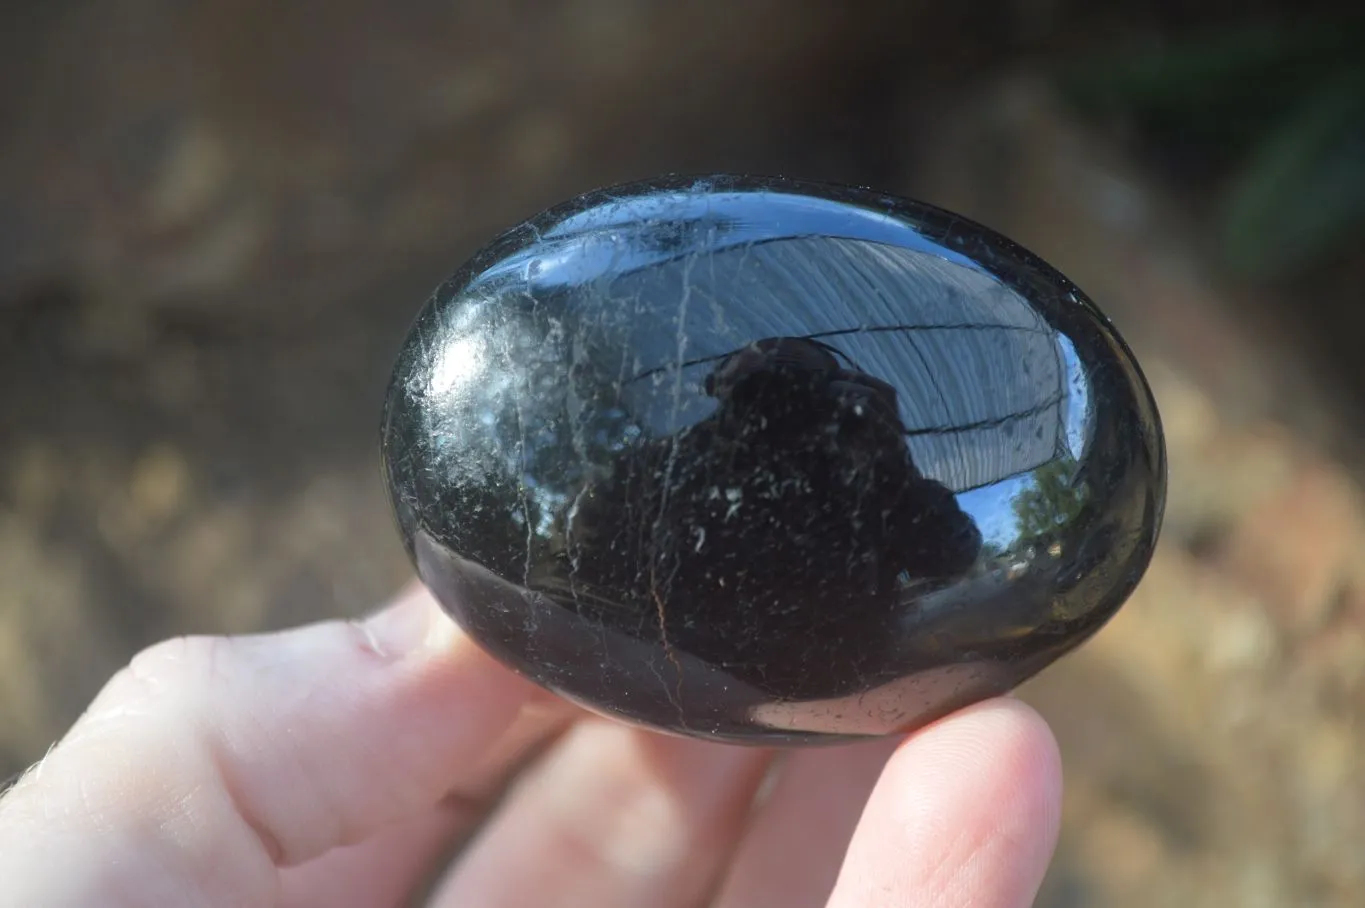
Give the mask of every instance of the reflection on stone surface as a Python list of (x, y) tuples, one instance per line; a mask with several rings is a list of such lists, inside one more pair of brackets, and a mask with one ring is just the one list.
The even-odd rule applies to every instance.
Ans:
[(394, 508), (420, 574), (456, 620), (494, 654), (541, 683), (600, 711), (682, 733), (758, 743), (810, 743), (907, 730), (975, 700), (1009, 689), (1083, 641), (1119, 609), (1148, 563), (1160, 521), (1166, 476), (1158, 415), (1136, 364), (1105, 319), (1066, 279), (1006, 239), (943, 211), (859, 191), (753, 178), (659, 181), (589, 195), (546, 213), (498, 239), (441, 288), (417, 319), (397, 366), (383, 425), (383, 455)]

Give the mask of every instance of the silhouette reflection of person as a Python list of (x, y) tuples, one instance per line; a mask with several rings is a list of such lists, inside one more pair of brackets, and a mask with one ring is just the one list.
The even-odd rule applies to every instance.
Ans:
[(669, 644), (724, 669), (774, 696), (796, 699), (826, 698), (860, 690), (895, 676), (898, 666), (891, 664), (900, 591), (907, 582), (947, 581), (969, 570), (979, 554), (981, 534), (946, 487), (921, 475), (913, 463), (892, 385), (842, 364), (829, 347), (807, 338), (773, 338), (756, 342), (727, 356), (705, 380), (704, 391), (718, 402), (714, 414), (677, 434), (631, 450), (609, 478), (587, 489), (567, 533), (580, 612), (638, 637), (663, 634)]

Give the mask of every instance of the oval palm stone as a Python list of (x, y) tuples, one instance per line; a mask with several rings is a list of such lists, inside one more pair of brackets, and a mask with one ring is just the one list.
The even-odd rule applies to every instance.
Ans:
[(1107, 319), (1068, 279), (1008, 239), (944, 210), (871, 192), (779, 180), (723, 176), (652, 181), (587, 195), (542, 214), (495, 240), (439, 289), (418, 316), (397, 363), (382, 423), (383, 464), (398, 524), (421, 578), (464, 630), (505, 664), (592, 710), (661, 729), (719, 740), (785, 745), (905, 732), (972, 702), (1007, 691), (1086, 640), (1118, 610), (1146, 569), (1158, 534), (1166, 485), (1159, 415), (1137, 364)]

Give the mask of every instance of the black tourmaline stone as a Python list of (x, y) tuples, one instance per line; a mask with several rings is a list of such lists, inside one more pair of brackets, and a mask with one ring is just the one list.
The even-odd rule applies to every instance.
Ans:
[(720, 740), (795, 745), (907, 731), (960, 707), (1012, 688), (1085, 640), (1120, 608), (1149, 563), (1163, 510), (1166, 464), (1157, 411), (1137, 364), (1108, 321), (1070, 281), (1007, 238), (939, 209), (866, 191), (729, 176), (655, 181), (591, 194), (544, 213), (493, 242), (441, 288), (418, 317), (397, 364), (383, 422), (383, 462), (398, 523), (422, 579), (469, 634), (500, 659), (547, 687), (600, 712), (671, 731)]

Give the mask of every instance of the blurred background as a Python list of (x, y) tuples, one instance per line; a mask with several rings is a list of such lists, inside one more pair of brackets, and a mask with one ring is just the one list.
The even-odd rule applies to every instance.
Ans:
[(868, 184), (949, 207), (1009, 234), (1070, 275), (1108, 311), (1138, 351), (1163, 409), (1173, 470), (1163, 547), (1136, 597), (1096, 640), (1025, 690), (1060, 733), (1069, 785), (1062, 844), (1042, 906), (1295, 906), (1365, 904), (1365, 514), (1361, 494), (1365, 421), (1365, 20), (1343, 17), (1340, 3), (1017, 0), (804, 3), (791, 0), (535, 0), (464, 2), (53, 0), (6, 4), (0, 36), (0, 766), (0, 778), (35, 761), (132, 651), (171, 633), (252, 631), (365, 611), (409, 576), (379, 484), (376, 445), (381, 394), (401, 336), (430, 289), (492, 235), (547, 205), (596, 186), (673, 171), (748, 171)]

